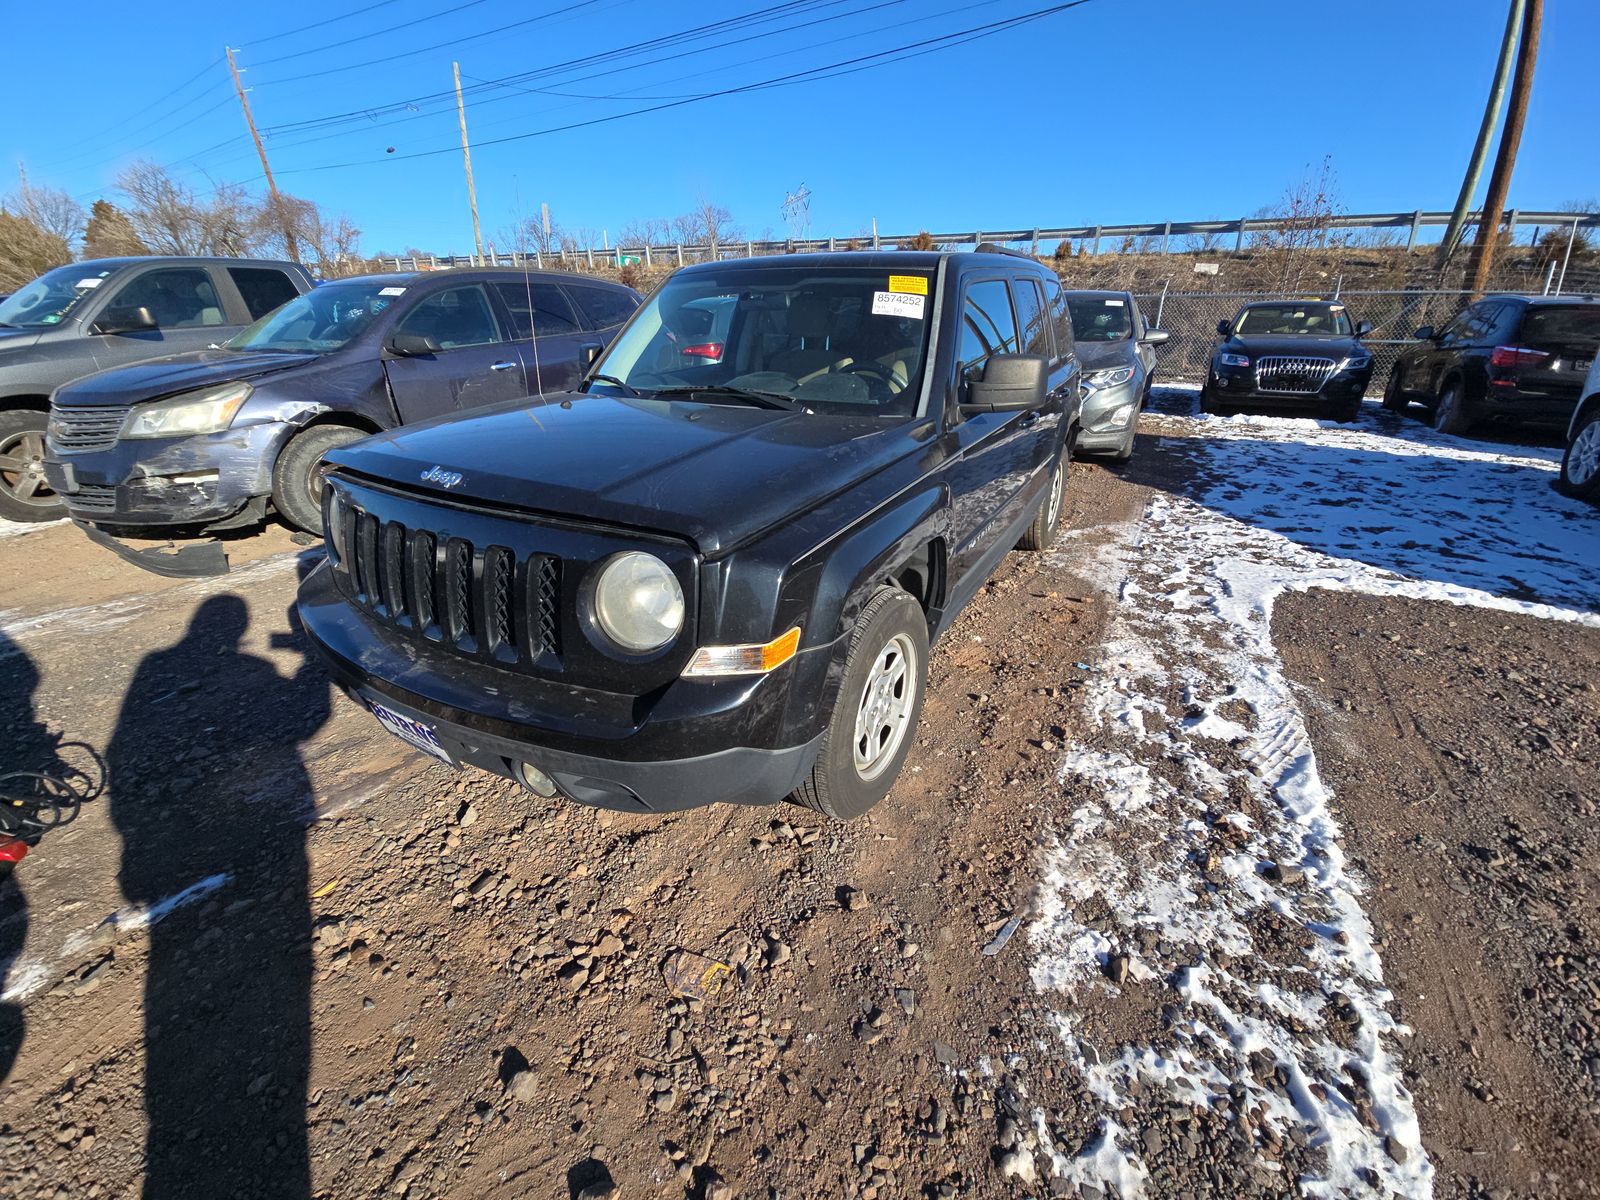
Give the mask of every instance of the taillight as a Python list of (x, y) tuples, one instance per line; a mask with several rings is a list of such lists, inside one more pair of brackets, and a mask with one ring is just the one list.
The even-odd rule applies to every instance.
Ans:
[(719, 342), (706, 342), (704, 343), (692, 344), (684, 346), (681, 351), (682, 356), (701, 358), (713, 361), (720, 361), (724, 351), (724, 344)]
[(1511, 346), (1498, 346), (1491, 352), (1490, 365), (1494, 368), (1519, 368), (1543, 366), (1553, 356), (1544, 351)]

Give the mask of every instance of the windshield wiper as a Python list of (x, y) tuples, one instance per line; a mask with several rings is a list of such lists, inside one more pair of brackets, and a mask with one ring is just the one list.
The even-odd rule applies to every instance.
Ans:
[(605, 383), (622, 389), (629, 397), (642, 398), (644, 394), (625, 381), (614, 376), (606, 374), (597, 374), (589, 377), (588, 383)]
[(788, 396), (779, 393), (749, 389), (720, 384), (694, 386), (690, 385), (658, 389), (653, 392), (652, 396), (688, 395), (703, 394), (741, 399), (760, 407), (793, 412), (811, 412), (809, 408)]

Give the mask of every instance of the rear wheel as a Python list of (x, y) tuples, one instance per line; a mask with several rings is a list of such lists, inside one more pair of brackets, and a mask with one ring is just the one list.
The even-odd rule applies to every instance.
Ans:
[(321, 425), (312, 427), (297, 435), (279, 455), (273, 471), (273, 502), (278, 511), (290, 524), (308, 533), (321, 533), (321, 505), (325, 455), (331, 450), (368, 436), (364, 431), (341, 425)]
[(795, 800), (834, 819), (851, 820), (867, 812), (889, 792), (909, 752), (924, 698), (928, 654), (928, 628), (922, 608), (907, 592), (885, 586), (866, 603), (852, 633), (841, 684), (810, 775), (794, 794)]
[(1576, 430), (1564, 454), (1559, 480), (1561, 490), (1572, 496), (1584, 499), (1600, 499), (1600, 406), (1590, 411)]
[(0, 412), (0, 517), (19, 522), (40, 522), (64, 517), (66, 512), (63, 500), (50, 489), (43, 472), (47, 413), (20, 409)]
[(1462, 386), (1459, 380), (1453, 380), (1445, 385), (1435, 404), (1432, 415), (1432, 428), (1441, 433), (1458, 435), (1467, 433), (1472, 423), (1465, 411)]
[(1397, 366), (1390, 373), (1382, 399), (1382, 406), (1387, 410), (1397, 412), (1404, 412), (1409, 406), (1409, 400), (1402, 388), (1399, 370)]
[(1018, 548), (1027, 551), (1043, 551), (1049, 548), (1058, 529), (1066, 479), (1071, 459), (1070, 448), (1064, 446), (1052, 476), (1045, 501), (1036, 514), (1032, 523), (1017, 543)]

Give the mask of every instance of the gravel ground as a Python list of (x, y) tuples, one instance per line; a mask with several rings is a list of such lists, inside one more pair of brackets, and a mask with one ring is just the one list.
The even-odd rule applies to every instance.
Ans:
[[(1443, 577), (1396, 536), (1363, 561), (1338, 531), (1278, 529), (1297, 478), (1238, 489), (1244, 455), (1357, 490), (1370, 441), (1387, 471), (1432, 473), (1470, 497), (1476, 463), (1510, 489), (1548, 470), (1548, 451), (1436, 441), (1375, 412), (1353, 433), (1303, 422), (1220, 423), (1193, 416), (1191, 392), (1160, 393), (1130, 467), (1074, 466), (1067, 534), (1049, 556), (1012, 555), (935, 651), (919, 741), (904, 778), (868, 821), (838, 826), (790, 805), (639, 817), (549, 803), (475, 772), (459, 776), (388, 739), (305, 659), (288, 611), (306, 553), (279, 528), (233, 543), (235, 573), (217, 582), (143, 576), (62, 526), (0, 537), (0, 725), (8, 768), (101, 755), (111, 783), (0, 885), (0, 1195), (32, 1197), (577, 1197), (771, 1197), (1347, 1195), (1580, 1195), (1595, 1175), (1594, 780), (1599, 634), (1553, 555), (1541, 547), (1509, 583), (1484, 559)], [(1582, 547), (1583, 514), (1539, 493), (1541, 529)], [(1260, 613), (1222, 603), (1271, 577)], [(1353, 529), (1380, 523), (1358, 504), (1333, 513)], [(716, 963), (714, 992), (683, 986)]]

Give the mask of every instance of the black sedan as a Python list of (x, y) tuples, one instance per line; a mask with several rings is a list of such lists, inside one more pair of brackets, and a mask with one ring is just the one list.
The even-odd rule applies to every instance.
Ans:
[(1214, 352), (1201, 395), (1202, 410), (1216, 414), (1242, 408), (1293, 408), (1347, 422), (1356, 419), (1373, 370), (1373, 358), (1359, 340), (1372, 329), (1370, 323), (1353, 324), (1344, 305), (1333, 301), (1290, 301), (1261, 302), (1243, 306), (1232, 320), (1218, 323), (1220, 343)]
[(278, 308), (220, 346), (102, 372), (61, 387), (52, 398), (45, 469), (50, 484), (89, 536), (144, 566), (172, 574), (212, 573), (226, 568), (218, 543), (192, 543), (186, 556), (134, 554), (118, 537), (216, 532), (261, 520), (270, 504), (289, 524), (319, 530), (322, 460), (328, 451), (379, 430), (541, 393), (567, 390), (641, 302), (638, 293), (619, 284), (510, 270), (470, 270), (358, 277), (326, 283)]

